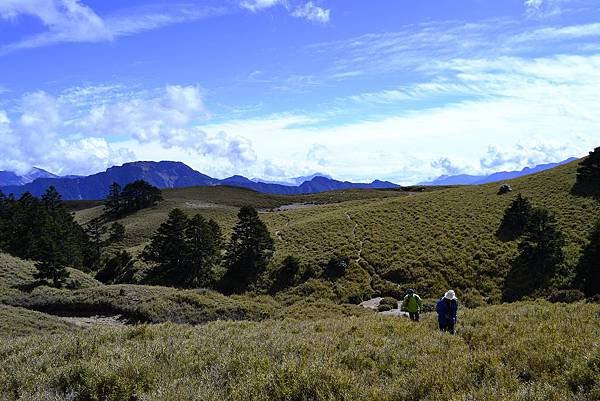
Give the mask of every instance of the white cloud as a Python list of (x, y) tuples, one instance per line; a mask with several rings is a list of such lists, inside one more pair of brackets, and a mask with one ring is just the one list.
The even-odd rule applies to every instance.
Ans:
[[(184, 154), (196, 160), (195, 164), (220, 172), (241, 169), (256, 162), (257, 156), (250, 140), (234, 133), (228, 133), (223, 130), (207, 132), (200, 126), (206, 121), (207, 115), (200, 90), (197, 86), (166, 86), (156, 96), (130, 95), (125, 99), (114, 94), (114, 88), (103, 87), (79, 88), (68, 90), (59, 96), (54, 96), (42, 91), (26, 94), (20, 100), (17, 106), (19, 110), (12, 118), (6, 111), (0, 110), (0, 169), (26, 171), (36, 165), (57, 173), (80, 174), (89, 174), (123, 162), (146, 157), (146, 153), (139, 153), (137, 149), (150, 150), (161, 160), (168, 158), (168, 154), (177, 155)], [(108, 97), (102, 98), (103, 92)]]
[(64, 42), (96, 42), (111, 41), (119, 37), (159, 28), (165, 26), (186, 21), (193, 20), (224, 12), (223, 8), (202, 7), (183, 4), (174, 4), (160, 7), (150, 6), (129, 8), (108, 16), (102, 17), (80, 0), (2, 0), (0, 4), (0, 19), (15, 21), (22, 15), (36, 16), (48, 30), (43, 33), (28, 37), (0, 48), (0, 54), (5, 53), (19, 49), (39, 47)]
[(244, 0), (239, 4), (244, 8), (245, 8), (254, 12), (273, 7), (274, 6), (282, 4), (287, 4), (285, 0)]
[(296, 8), (291, 14), (293, 16), (298, 18), (302, 18), (314, 22), (321, 23), (325, 23), (329, 22), (330, 18), (330, 10), (326, 9), (320, 7), (315, 5), (311, 0), (303, 5)]
[(11, 120), (6, 112), (0, 110), (0, 169), (14, 170), (22, 173), (27, 171), (34, 166), (42, 167), (56, 173), (94, 173), (111, 165), (136, 158), (131, 151), (124, 149), (118, 149), (103, 138), (95, 137), (89, 137), (81, 138), (76, 135), (64, 135), (61, 131), (65, 128), (63, 111), (59, 99), (41, 91), (23, 95), (20, 106), (20, 113), (16, 119)]

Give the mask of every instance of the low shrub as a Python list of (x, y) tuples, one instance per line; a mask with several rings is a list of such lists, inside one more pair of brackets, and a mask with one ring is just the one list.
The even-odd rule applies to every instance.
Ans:
[(387, 311), (398, 308), (398, 302), (395, 298), (389, 297), (384, 297), (378, 306), (378, 311), (380, 312)]

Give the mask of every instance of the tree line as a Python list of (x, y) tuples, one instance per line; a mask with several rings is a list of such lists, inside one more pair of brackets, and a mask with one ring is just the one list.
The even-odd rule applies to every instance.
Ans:
[(38, 198), (27, 191), (17, 199), (12, 194), (6, 195), (0, 191), (0, 250), (20, 258), (35, 261), (36, 272), (34, 276), (38, 280), (48, 282), (57, 287), (64, 285), (69, 277), (67, 266), (86, 271), (92, 271), (100, 268), (102, 249), (108, 245), (122, 240), (125, 235), (124, 227), (116, 221), (107, 227), (108, 218), (118, 216), (153, 205), (162, 199), (160, 190), (141, 180), (126, 185), (122, 192), (118, 184), (111, 185), (106, 205), (106, 212), (103, 216), (93, 219), (84, 226), (75, 221), (74, 215), (64, 203), (61, 196), (54, 186), (50, 186), (42, 196)]
[(6, 196), (0, 192), (0, 250), (21, 258), (35, 260), (38, 271), (35, 277), (41, 280), (49, 280), (56, 286), (63, 285), (68, 277), (67, 266), (83, 269), (96, 264), (95, 255), (91, 241), (84, 228), (75, 221), (73, 215), (64, 205), (60, 195), (54, 187), (50, 187), (40, 199), (29, 193), (24, 193), (19, 199), (15, 199), (12, 195)]

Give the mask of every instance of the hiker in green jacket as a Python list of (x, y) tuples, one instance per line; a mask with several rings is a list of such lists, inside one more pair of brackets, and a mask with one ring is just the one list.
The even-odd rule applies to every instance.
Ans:
[(413, 289), (409, 289), (408, 294), (404, 298), (402, 304), (402, 310), (408, 312), (409, 316), (412, 321), (419, 321), (420, 313), (422, 306), (422, 300), (419, 295), (417, 295)]

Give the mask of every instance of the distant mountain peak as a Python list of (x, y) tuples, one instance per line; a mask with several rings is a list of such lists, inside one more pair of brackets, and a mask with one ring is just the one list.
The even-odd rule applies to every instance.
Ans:
[(428, 182), (419, 183), (419, 185), (478, 185), (512, 179), (540, 172), (565, 164), (575, 161), (578, 159), (573, 157), (556, 163), (549, 163), (537, 165), (533, 167), (524, 167), (523, 169), (515, 171), (503, 171), (485, 175), (471, 175), (467, 174), (451, 175), (442, 175), (432, 181)]

